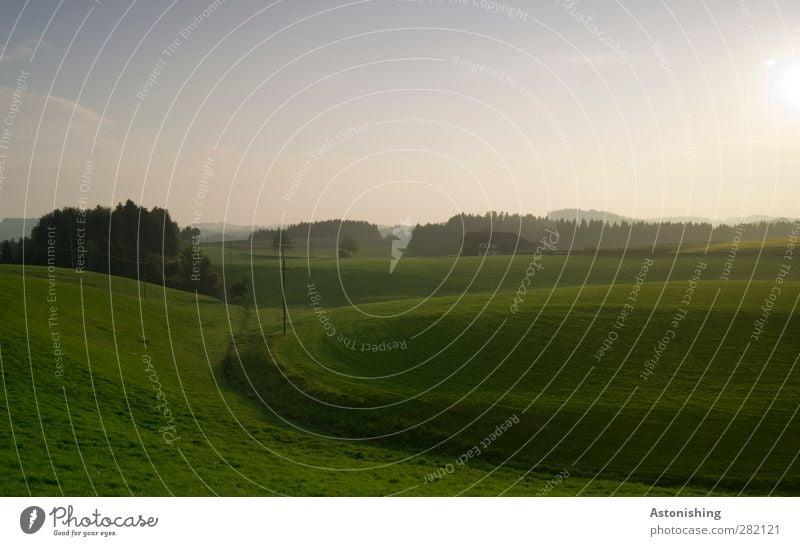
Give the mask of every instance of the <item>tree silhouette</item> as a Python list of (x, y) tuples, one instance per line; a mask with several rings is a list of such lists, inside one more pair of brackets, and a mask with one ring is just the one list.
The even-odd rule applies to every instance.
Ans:
[(358, 242), (353, 238), (349, 236), (344, 236), (339, 242), (339, 257), (343, 258), (352, 256), (351, 254), (357, 253), (360, 247)]
[(243, 301), (246, 297), (248, 293), (249, 289), (249, 279), (246, 277), (242, 277), (241, 281), (230, 286), (228, 290), (229, 299)]
[(219, 295), (219, 277), (213, 270), (210, 259), (202, 253), (199, 249), (187, 246), (178, 255), (179, 268), (179, 273), (181, 280), (181, 287), (186, 290), (193, 291), (208, 295), (215, 296)]
[(11, 244), (8, 240), (5, 240), (0, 247), (0, 263), (7, 264), (13, 263), (13, 256)]
[(286, 230), (277, 230), (273, 238), (272, 246), (273, 250), (278, 252), (283, 255), (287, 250), (291, 250), (293, 247), (293, 243)]
[(180, 232), (180, 243), (183, 245), (192, 245), (194, 242), (199, 241), (201, 232), (199, 228), (191, 226), (185, 226)]

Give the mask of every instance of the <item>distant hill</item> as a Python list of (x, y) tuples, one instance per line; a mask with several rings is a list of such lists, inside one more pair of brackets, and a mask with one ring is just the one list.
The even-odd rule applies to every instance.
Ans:
[(224, 240), (247, 240), (252, 232), (261, 229), (269, 229), (277, 227), (277, 225), (268, 226), (256, 225), (242, 225), (218, 222), (203, 222), (193, 225), (201, 230), (201, 240), (205, 242), (217, 242), (223, 240), (223, 230), (224, 232)]
[(718, 222), (706, 217), (696, 217), (674, 216), (672, 217), (650, 218), (642, 220), (651, 223), (687, 223), (700, 224), (704, 223), (716, 225), (729, 223), (726, 221)]
[(547, 218), (554, 221), (561, 220), (565, 220), (569, 221), (576, 220), (579, 222), (583, 220), (587, 222), (596, 221), (603, 221), (609, 224), (620, 224), (625, 221), (629, 223), (641, 221), (651, 223), (710, 223), (714, 224), (727, 223), (731, 223), (727, 220), (720, 222), (714, 222), (710, 218), (702, 217), (684, 217), (680, 216), (653, 218), (635, 218), (621, 215), (611, 212), (592, 209), (587, 210), (579, 209), (561, 209), (548, 213)]
[(563, 220), (570, 221), (575, 220), (580, 223), (583, 219), (587, 222), (594, 221), (603, 221), (610, 224), (619, 223), (626, 221), (630, 222), (632, 219), (614, 213), (592, 209), (587, 210), (577, 209), (560, 209), (548, 213), (547, 218), (554, 221)]
[(571, 221), (573, 220), (590, 222), (591, 221), (604, 221), (610, 224), (619, 224), (624, 221), (629, 223), (640, 221), (651, 223), (691, 223), (695, 224), (706, 223), (716, 226), (721, 225), (730, 225), (768, 222), (793, 221), (789, 218), (762, 214), (743, 217), (730, 217), (715, 220), (707, 217), (685, 216), (638, 218), (628, 217), (611, 212), (592, 209), (586, 210), (574, 209), (561, 209), (549, 212), (547, 218), (554, 221), (563, 220)]
[(728, 225), (744, 224), (764, 222), (789, 221), (793, 221), (795, 218), (777, 217), (766, 215), (752, 215), (745, 217), (729, 217), (721, 222)]
[[(217, 242), (223, 240), (223, 230), (225, 240), (247, 240), (252, 232), (259, 229), (270, 228), (276, 227), (277, 225), (266, 226), (260, 225), (242, 225), (219, 222), (204, 222), (196, 225), (201, 231), (201, 240), (204, 242)], [(0, 241), (11, 239), (19, 239), (23, 233), (23, 222), (25, 222), (26, 231), (25, 236), (30, 237), (34, 226), (38, 223), (39, 218), (6, 218), (0, 221)]]
[[(5, 218), (0, 223), (0, 241), (11, 239), (20, 239), (23, 235), (29, 237), (33, 228), (39, 220), (36, 218), (31, 218), (27, 219), (21, 218)], [(25, 227), (23, 234), (23, 223)]]

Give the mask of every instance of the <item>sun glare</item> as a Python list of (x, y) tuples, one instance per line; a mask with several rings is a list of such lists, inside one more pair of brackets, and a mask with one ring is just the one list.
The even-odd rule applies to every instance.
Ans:
[(795, 113), (800, 113), (800, 59), (795, 59), (784, 63), (777, 63), (772, 69), (774, 73), (773, 79), (774, 93), (777, 100), (781, 105)]

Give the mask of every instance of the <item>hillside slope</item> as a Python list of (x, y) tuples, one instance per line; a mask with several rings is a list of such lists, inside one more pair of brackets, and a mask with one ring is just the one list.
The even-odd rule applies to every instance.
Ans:
[[(405, 450), (375, 442), (334, 440), (300, 430), (230, 386), (228, 370), (240, 367), (236, 348), (247, 354), (261, 346), (260, 336), (253, 336), (255, 320), (239, 306), (228, 307), (221, 301), (148, 285), (146, 299), (140, 299), (141, 285), (126, 279), (54, 269), (50, 279), (46, 268), (0, 266), (0, 305), (3, 327), (0, 331), (0, 363), (3, 369), (0, 396), (0, 433), (4, 448), (0, 453), (0, 493), (7, 495), (370, 495), (404, 494), (445, 495), (461, 493), (492, 495), (504, 491), (521, 476), (517, 469), (496, 468), (487, 461), (476, 460), (429, 484), (426, 477), (454, 462), (449, 454)], [(551, 494), (607, 494), (616, 488), (616, 483), (573, 477)], [(527, 476), (511, 493), (535, 495), (554, 475), (544, 470)], [(267, 332), (276, 332), (279, 324), (262, 313), (261, 321)], [(632, 483), (621, 490), (624, 494), (641, 494), (644, 489)]]

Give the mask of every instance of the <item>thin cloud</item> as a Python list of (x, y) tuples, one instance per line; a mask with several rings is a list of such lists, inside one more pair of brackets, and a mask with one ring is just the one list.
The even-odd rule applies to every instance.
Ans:
[[(51, 95), (28, 93), (19, 94), (13, 87), (0, 86), (0, 119), (11, 111), (16, 99), (16, 113), (12, 129), (15, 139), (28, 140), (36, 137), (38, 128), (39, 140), (52, 140), (57, 142), (64, 138), (74, 139), (79, 138), (93, 138), (96, 133), (113, 127), (113, 121), (108, 118), (102, 118), (98, 112), (69, 99)], [(45, 115), (39, 123), (43, 111)], [(104, 145), (108, 142), (100, 140)]]
[(53, 45), (43, 39), (40, 43), (38, 40), (30, 39), (10, 46), (0, 53), (0, 64), (11, 63), (30, 60), (37, 49), (50, 49)]
[(582, 56), (580, 55), (574, 55), (569, 58), (570, 62), (578, 64), (605, 65), (625, 65), (630, 64), (630, 60), (624, 59), (617, 55), (604, 53), (589, 55)]

